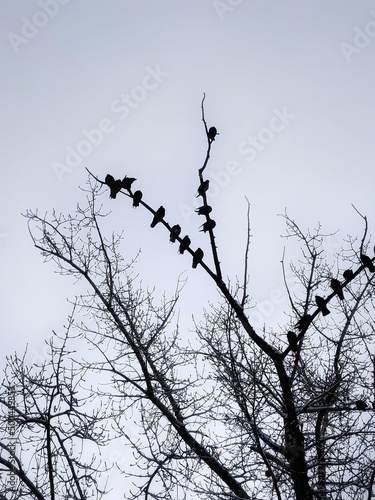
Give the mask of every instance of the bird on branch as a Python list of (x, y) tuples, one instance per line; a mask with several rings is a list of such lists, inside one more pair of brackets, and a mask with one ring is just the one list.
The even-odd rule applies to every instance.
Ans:
[(309, 326), (312, 320), (312, 316), (309, 314), (305, 314), (305, 315), (301, 317), (299, 321), (296, 323), (296, 327), (302, 332), (305, 332)]
[(315, 298), (317, 306), (324, 316), (325, 316), (331, 313), (327, 307), (326, 302), (324, 298), (318, 295), (316, 295)]
[(352, 270), (353, 269), (348, 269), (344, 271), (343, 274), (344, 279), (348, 281), (352, 279), (354, 274)]
[(375, 272), (375, 268), (372, 262), (372, 259), (366, 255), (365, 254), (361, 254), (361, 256), (360, 256), (362, 264), (371, 272)]
[(198, 189), (196, 197), (201, 196), (203, 196), (204, 193), (207, 192), (207, 191), (209, 187), (209, 180), (204, 180), (200, 185)]
[(186, 249), (190, 247), (189, 246), (191, 242), (190, 238), (186, 234), (182, 240), (179, 247), (179, 253), (182, 254), (183, 254)]
[(177, 237), (180, 235), (181, 231), (181, 227), (178, 223), (171, 228), (170, 235), (170, 242), (173, 243), (175, 242)]
[(122, 181), (119, 179), (115, 180), (113, 176), (109, 174), (107, 174), (105, 178), (105, 184), (109, 185), (110, 191), (110, 198), (115, 200), (118, 193), (122, 188)]
[(201, 229), (199, 230), (205, 232), (206, 232), (213, 229), (216, 225), (216, 222), (212, 219), (210, 219), (207, 221), (201, 226), (199, 226), (203, 228)]
[(339, 280), (332, 278), (330, 284), (330, 285), (333, 290), (338, 296), (340, 300), (344, 300), (344, 296), (341, 284), (340, 284)]
[(196, 268), (198, 264), (202, 261), (204, 254), (203, 250), (200, 248), (199, 248), (194, 252), (192, 266), (194, 268)]
[(133, 207), (138, 207), (141, 200), (143, 196), (143, 193), (139, 190), (137, 190), (133, 195)]
[(165, 214), (165, 208), (162, 206), (161, 205), (155, 213), (152, 221), (150, 225), (151, 228), (153, 228), (164, 218)]
[(136, 178), (133, 178), (125, 176), (122, 181), (122, 188), (123, 188), (129, 191), (131, 190), (131, 186), (134, 181), (136, 181)]
[(217, 131), (216, 127), (212, 126), (214, 127), (210, 127), (208, 131), (208, 138), (210, 142), (214, 141), (217, 134), (218, 135), (219, 135)]
[(212, 207), (208, 205), (204, 206), (202, 206), (197, 208), (195, 211), (198, 215), (207, 215), (211, 213), (212, 211)]

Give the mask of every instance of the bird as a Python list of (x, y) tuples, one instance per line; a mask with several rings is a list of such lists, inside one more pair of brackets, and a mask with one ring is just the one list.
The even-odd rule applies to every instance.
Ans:
[(192, 267), (195, 268), (197, 267), (198, 263), (200, 263), (203, 258), (204, 254), (203, 250), (200, 248), (199, 248), (194, 252), (193, 257)]
[(365, 267), (369, 269), (370, 272), (375, 272), (375, 268), (372, 262), (372, 259), (366, 255), (361, 253), (360, 257), (361, 259), (361, 261)]
[(141, 200), (143, 196), (143, 193), (139, 190), (137, 190), (133, 195), (133, 207), (138, 207)]
[(344, 271), (343, 274), (344, 279), (348, 281), (352, 279), (354, 274), (352, 270), (353, 269), (348, 269)]
[(186, 234), (182, 240), (179, 247), (179, 253), (181, 254), (185, 253), (184, 252), (189, 246), (191, 242), (190, 238)]
[(366, 410), (367, 406), (368, 406), (366, 402), (362, 400), (358, 400), (354, 403), (356, 404), (356, 408), (359, 410)]
[(115, 200), (118, 193), (121, 189), (122, 187), (122, 183), (120, 179), (115, 180), (113, 176), (109, 174), (107, 174), (105, 178), (105, 184), (109, 185), (110, 191), (110, 198)]
[(195, 197), (202, 196), (208, 190), (209, 186), (209, 180), (202, 181), (199, 187), (197, 192), (197, 196)]
[(297, 337), (296, 333), (292, 331), (288, 331), (287, 334), (289, 345), (292, 351), (296, 352), (297, 350)]
[(210, 127), (208, 131), (208, 138), (211, 142), (215, 140), (216, 135), (218, 135), (218, 133), (216, 127), (212, 126), (214, 127)]
[(330, 312), (326, 305), (326, 302), (324, 298), (318, 295), (315, 296), (316, 303), (320, 311), (322, 312), (323, 316), (330, 314)]
[(138, 179), (134, 178), (133, 178), (125, 176), (122, 181), (122, 188), (126, 189), (126, 190), (130, 191), (132, 183)]
[(211, 213), (212, 211), (212, 207), (208, 205), (203, 205), (195, 210), (195, 212), (199, 215), (207, 215)]
[(199, 226), (203, 228), (200, 231), (206, 232), (213, 229), (216, 225), (216, 223), (213, 219), (209, 219), (201, 226)]
[(330, 285), (333, 290), (338, 296), (340, 300), (343, 300), (344, 298), (342, 287), (339, 281), (339, 280), (332, 278), (330, 284)]
[(106, 185), (111, 186), (115, 181), (114, 177), (110, 174), (107, 174), (105, 178), (105, 184), (108, 184)]
[(310, 324), (312, 320), (312, 316), (309, 314), (304, 314), (306, 315), (302, 316), (296, 324), (296, 326), (302, 333), (302, 331), (305, 332)]
[(164, 218), (165, 214), (165, 208), (162, 206), (161, 205), (155, 213), (152, 221), (150, 225), (151, 228), (153, 228)]
[(177, 237), (178, 237), (181, 232), (181, 227), (179, 224), (175, 224), (177, 225), (172, 226), (170, 233), (170, 242), (173, 243), (175, 242)]

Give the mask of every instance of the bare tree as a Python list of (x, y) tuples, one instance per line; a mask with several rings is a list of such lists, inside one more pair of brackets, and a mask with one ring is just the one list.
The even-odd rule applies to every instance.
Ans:
[(8, 358), (4, 379), (0, 388), (0, 487), (5, 499), (35, 498), (39, 500), (56, 499), (66, 499), (85, 500), (89, 498), (101, 498), (105, 491), (105, 482), (99, 478), (106, 469), (98, 457), (98, 448), (106, 443), (106, 420), (99, 401), (93, 405), (94, 393), (85, 391), (81, 381), (87, 372), (71, 360), (72, 351), (67, 347), (70, 328), (69, 324), (66, 334), (60, 338), (56, 333), (48, 344), (48, 354), (42, 364), (29, 367), (25, 361), (26, 352), (22, 359), (15, 355)]
[[(207, 127), (202, 100), (202, 117), (207, 139), (207, 152), (199, 174), (198, 194), (203, 204), (197, 212), (203, 221), (202, 229), (208, 236), (214, 266), (209, 266), (202, 249), (195, 248), (193, 235), (184, 235), (179, 224), (168, 224), (163, 206), (154, 209), (146, 203), (140, 190), (132, 191), (133, 178), (115, 179), (109, 173), (103, 181), (91, 174), (88, 192), (88, 206), (67, 217), (54, 214), (51, 221), (32, 212), (28, 213), (34, 244), (47, 259), (54, 259), (62, 273), (87, 281), (90, 291), (77, 299), (79, 307), (93, 318), (94, 325), (76, 324), (99, 356), (89, 361), (81, 359), (82, 368), (110, 376), (111, 386), (98, 394), (111, 400), (111, 416), (119, 440), (126, 440), (136, 453), (138, 467), (133, 476), (134, 490), (125, 492), (127, 498), (164, 499), (189, 498), (230, 498), (261, 499), (266, 498), (311, 500), (372, 498), (375, 473), (373, 452), (375, 427), (374, 412), (374, 258), (368, 257), (367, 219), (361, 215), (365, 229), (361, 241), (348, 238), (332, 263), (324, 252), (324, 234), (319, 226), (314, 232), (305, 232), (285, 213), (287, 238), (297, 238), (302, 254), (297, 264), (288, 264), (283, 256), (282, 265), (289, 304), (286, 323), (278, 329), (255, 330), (249, 320), (252, 303), (249, 297), (247, 270), (250, 236), (250, 222), (248, 218), (244, 279), (233, 286), (225, 281), (216, 243), (214, 212), (208, 204), (209, 181), (203, 177), (218, 130)], [(176, 294), (156, 305), (150, 292), (144, 290), (133, 270), (134, 263), (124, 264), (120, 251), (121, 236), (104, 234), (101, 222), (106, 215), (98, 204), (103, 186), (110, 189), (110, 196), (119, 202), (122, 193), (136, 207), (143, 207), (153, 215), (151, 227), (162, 224), (184, 258), (190, 258), (196, 271), (208, 274), (219, 291), (218, 305), (205, 310), (202, 320), (194, 325), (197, 336), (188, 349), (183, 345), (175, 312), (181, 286), (177, 287)], [(135, 440), (126, 430), (130, 413), (138, 417), (139, 435)], [(294, 278), (289, 280), (289, 266)]]

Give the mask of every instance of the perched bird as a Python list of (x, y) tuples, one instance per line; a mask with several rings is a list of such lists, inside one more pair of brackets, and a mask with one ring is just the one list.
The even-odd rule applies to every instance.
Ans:
[(107, 174), (105, 178), (105, 181), (104, 181), (108, 186), (112, 186), (110, 185), (114, 184), (115, 180), (113, 176), (111, 174)]
[(326, 305), (326, 302), (324, 298), (318, 295), (315, 296), (316, 303), (320, 311), (322, 312), (323, 316), (330, 314), (330, 312)]
[(200, 185), (197, 192), (197, 196), (195, 197), (201, 196), (208, 190), (209, 186), (209, 180), (204, 180)]
[(115, 180), (113, 176), (109, 174), (107, 174), (105, 178), (105, 184), (109, 185), (110, 191), (110, 198), (115, 199), (118, 193), (122, 188), (122, 183), (120, 179)]
[(126, 189), (126, 190), (130, 191), (132, 183), (137, 180), (135, 179), (137, 178), (133, 178), (125, 176), (122, 181), (122, 188)]
[(344, 298), (342, 287), (339, 281), (339, 280), (332, 278), (330, 284), (330, 285), (333, 290), (338, 296), (340, 300), (343, 300)]
[(343, 274), (344, 279), (349, 281), (350, 280), (352, 279), (354, 274), (352, 270), (353, 269), (348, 269), (344, 271)]
[(204, 206), (202, 206), (196, 209), (195, 212), (199, 215), (207, 215), (211, 213), (212, 211), (212, 207), (208, 205)]
[(301, 317), (299, 321), (296, 323), (296, 327), (302, 332), (302, 331), (305, 332), (309, 326), (312, 320), (312, 316), (309, 314), (305, 314), (305, 315)]
[(212, 219), (211, 219), (207, 221), (201, 226), (203, 228), (200, 231), (206, 232), (213, 229), (216, 225), (216, 222)]
[(297, 337), (296, 333), (292, 331), (288, 331), (287, 334), (289, 345), (292, 351), (296, 352), (297, 350)]
[(180, 235), (181, 231), (181, 227), (179, 224), (175, 224), (177, 225), (172, 226), (170, 233), (170, 242), (173, 243), (175, 242), (177, 237)]
[(179, 253), (181, 254), (185, 253), (184, 252), (189, 246), (191, 242), (190, 238), (186, 235), (182, 240), (179, 247)]
[(371, 258), (364, 254), (361, 254), (360, 259), (361, 257), (361, 262), (363, 263), (366, 268), (368, 268), (370, 272), (375, 272), (375, 268), (373, 263), (372, 262)]
[(153, 228), (164, 218), (165, 214), (165, 208), (162, 206), (161, 205), (155, 213), (152, 221), (150, 225), (151, 228)]
[(367, 406), (368, 406), (366, 402), (362, 400), (358, 400), (354, 403), (356, 404), (356, 408), (359, 410), (366, 410)]
[(139, 190), (137, 190), (133, 195), (133, 207), (138, 207), (141, 200), (143, 196), (142, 192)]
[(208, 131), (208, 138), (210, 141), (214, 141), (216, 136), (218, 133), (216, 127), (212, 126), (214, 127), (210, 127)]
[(197, 267), (198, 263), (200, 263), (203, 258), (204, 254), (203, 250), (200, 248), (198, 248), (194, 253), (193, 258), (192, 267), (195, 268)]

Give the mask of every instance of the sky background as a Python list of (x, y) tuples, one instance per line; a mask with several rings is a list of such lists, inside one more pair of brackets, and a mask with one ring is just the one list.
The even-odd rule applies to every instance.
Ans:
[[(208, 238), (197, 232), (203, 220), (194, 214), (199, 169), (205, 157), (206, 139), (201, 119), (201, 98), (206, 93), (205, 109), (208, 126), (215, 125), (219, 132), (206, 173), (211, 183), (210, 198), (224, 277), (242, 276), (246, 228), (246, 196), (251, 204), (250, 294), (254, 297), (253, 323), (257, 327), (282, 321), (287, 301), (272, 302), (274, 292), (283, 289), (280, 262), (285, 244), (288, 258), (297, 255), (298, 244), (280, 239), (285, 227), (280, 214), (286, 210), (304, 228), (314, 228), (320, 221), (326, 233), (340, 231), (324, 243), (331, 258), (348, 234), (362, 236), (363, 224), (351, 204), (368, 216), (370, 233), (374, 225), (375, 3), (371, 1), (331, 0), (300, 1), (256, 0), (127, 1), (123, 0), (19, 0), (0, 3), (0, 23), (2, 164), (0, 238), (0, 306), (2, 343), (0, 368), (6, 356), (16, 351), (21, 355), (27, 343), (32, 357), (37, 358), (53, 329), (61, 331), (71, 308), (66, 299), (77, 293), (68, 277), (59, 277), (53, 264), (45, 264), (32, 242), (22, 213), (37, 208), (41, 214), (53, 211), (74, 212), (77, 202), (84, 203), (85, 166), (102, 179), (108, 173), (121, 178), (125, 175), (137, 177), (136, 187), (144, 192), (144, 200), (155, 208), (164, 204), (168, 223), (179, 222), (194, 244), (209, 253)], [(176, 246), (169, 245), (167, 232), (160, 226), (150, 230), (151, 215), (144, 210), (133, 210), (126, 196), (111, 201), (106, 194), (101, 200), (112, 214), (105, 222), (109, 230), (125, 232), (124, 256), (129, 262), (142, 247), (137, 269), (146, 285), (171, 294), (181, 273), (188, 279), (181, 302), (188, 336), (191, 314), (199, 315), (206, 298), (217, 298), (215, 288), (201, 270), (191, 270), (190, 256), (178, 256)], [(97, 144), (88, 144), (87, 135)]]

